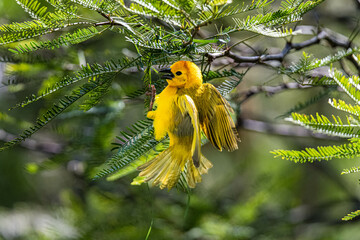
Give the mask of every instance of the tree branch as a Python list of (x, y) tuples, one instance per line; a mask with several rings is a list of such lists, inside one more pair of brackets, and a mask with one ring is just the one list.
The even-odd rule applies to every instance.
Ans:
[(265, 93), (270, 96), (287, 89), (300, 89), (313, 87), (314, 86), (299, 84), (301, 83), (292, 82), (290, 83), (284, 83), (277, 86), (255, 86), (251, 87), (248, 91), (239, 93), (232, 97), (234, 98), (241, 104), (253, 96), (260, 93)]
[(109, 15), (105, 14), (101, 12), (97, 12), (100, 14), (105, 18), (109, 21), (107, 21), (96, 23), (95, 22), (94, 26), (99, 26), (108, 25), (112, 26), (116, 25), (123, 26), (123, 24), (115, 20)]
[[(20, 145), (25, 148), (30, 150), (42, 152), (48, 154), (58, 154), (62, 152), (64, 146), (61, 144), (53, 142), (39, 142), (33, 139), (26, 139), (28, 140), (22, 142)], [(8, 142), (16, 138), (16, 136), (1, 129), (0, 130), (0, 141)]]
[[(320, 43), (321, 40), (325, 40), (333, 47), (339, 47), (346, 48), (355, 47), (349, 39), (344, 36), (334, 32), (328, 29), (322, 29), (317, 35), (310, 39), (299, 43), (286, 42), (284, 49), (280, 53), (270, 54), (265, 54), (253, 56), (243, 56), (235, 53), (229, 49), (227, 49), (220, 53), (211, 53), (205, 54), (210, 62), (218, 58), (227, 57), (233, 59), (237, 63), (263, 63), (267, 61), (277, 61), (282, 62), (286, 56), (290, 53), (291, 50), (298, 50)], [(357, 69), (360, 73), (360, 67), (359, 65), (352, 56), (347, 57)], [(307, 28), (306, 31), (313, 31), (316, 29), (313, 27), (305, 26), (301, 26), (297, 28)]]
[(358, 9), (360, 9), (360, 0), (355, 0), (356, 4), (357, 2)]
[(247, 130), (263, 133), (279, 135), (283, 136), (300, 137), (313, 137), (321, 139), (337, 140), (341, 139), (338, 137), (330, 136), (323, 134), (319, 133), (315, 133), (310, 130), (304, 128), (300, 126), (296, 126), (289, 124), (276, 124), (268, 122), (250, 119), (244, 119), (242, 118), (237, 120), (237, 128), (243, 128)]

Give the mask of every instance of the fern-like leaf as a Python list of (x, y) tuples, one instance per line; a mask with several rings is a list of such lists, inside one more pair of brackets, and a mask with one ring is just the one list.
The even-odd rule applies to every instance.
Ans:
[(94, 178), (99, 178), (108, 175), (112, 174), (123, 168), (143, 156), (150, 151), (155, 149), (160, 142), (156, 141), (153, 136), (153, 130), (152, 121), (148, 120), (141, 120), (134, 124), (129, 130), (129, 132), (122, 132), (120, 137), (117, 138), (122, 141), (122, 145), (119, 148), (118, 153), (113, 156), (107, 161), (105, 166), (102, 170), (98, 172)]
[(304, 52), (303, 53), (303, 58), (301, 59), (296, 63), (290, 66), (289, 69), (291, 73), (304, 73), (311, 70), (324, 66), (331, 65), (329, 64), (337, 62), (340, 60), (344, 58), (360, 51), (360, 48), (354, 47), (355, 48), (350, 48), (346, 50), (340, 50), (336, 53), (334, 55), (330, 55), (326, 57), (321, 59), (316, 59), (318, 58), (311, 59), (311, 55), (309, 55)]
[(20, 44), (14, 49), (9, 49), (13, 52), (17, 54), (21, 53), (21, 54), (42, 49), (50, 49), (59, 48), (60, 46), (77, 44), (85, 41), (101, 33), (94, 27), (88, 27), (90, 28), (79, 29), (74, 33), (69, 33), (56, 39), (49, 41), (41, 42), (32, 42), (24, 44)]
[(358, 104), (360, 104), (360, 87), (359, 89), (360, 84), (360, 80), (359, 76), (355, 76), (355, 75), (348, 78), (344, 76), (341, 72), (335, 69), (331, 69), (330, 72), (330, 77), (332, 77), (337, 83), (340, 87), (342, 87), (345, 92)]
[(101, 76), (101, 83), (99, 87), (95, 89), (90, 93), (88, 97), (80, 107), (82, 110), (87, 111), (89, 110), (100, 102), (103, 97), (108, 91), (109, 87), (110, 87), (112, 82), (116, 75), (116, 73), (111, 73), (109, 74), (105, 74)]
[(340, 100), (333, 99), (329, 99), (329, 104), (335, 108), (339, 110), (341, 110), (350, 113), (359, 117), (360, 115), (360, 106), (358, 105), (354, 105), (348, 104), (342, 100), (338, 99)]
[[(245, 2), (241, 4), (235, 5), (229, 5), (228, 6), (227, 1), (209, 1), (209, 3), (208, 8), (203, 11), (199, 14), (199, 19), (202, 20), (198, 25), (205, 25), (211, 21), (212, 21), (242, 13), (256, 9), (260, 9), (264, 8), (269, 5), (272, 1), (264, 0), (258, 0), (256, 1), (252, 1), (252, 3), (248, 5), (245, 5)], [(224, 5), (224, 7), (220, 8), (219, 9), (218, 5)]]
[(25, 140), (31, 136), (46, 125), (65, 110), (85, 95), (102, 85), (99, 81), (89, 81), (88, 83), (84, 84), (72, 92), (72, 95), (66, 96), (64, 98), (60, 99), (58, 104), (54, 104), (53, 107), (46, 111), (47, 112), (41, 116), (43, 117), (38, 118), (33, 126), (30, 127), (17, 137), (13, 140), (5, 143), (1, 148), (0, 146), (0, 152), (5, 150), (18, 144)]
[(333, 122), (332, 122), (325, 116), (317, 113), (316, 116), (296, 113), (292, 113), (291, 117), (284, 120), (286, 120), (302, 126), (309, 129), (313, 130), (313, 131), (329, 135), (341, 137), (345, 138), (360, 137), (360, 132), (359, 125), (352, 123), (353, 118), (347, 115), (346, 124), (344, 124), (339, 116), (332, 116)]
[(360, 167), (351, 167), (353, 168), (345, 169), (341, 172), (342, 176), (344, 174), (356, 173), (360, 172)]
[[(59, 23), (53, 22), (52, 25), (48, 25), (40, 24), (35, 27), (31, 27), (23, 29), (19, 28), (18, 31), (8, 31), (1, 35), (0, 36), (0, 46), (15, 42), (17, 42), (25, 40), (34, 38), (51, 33), (55, 32), (68, 27), (80, 25), (92, 25), (92, 23), (86, 22), (76, 22), (72, 23), (58, 22)], [(0, 26), (1, 27), (3, 27), (3, 29), (7, 29), (15, 27), (15, 24), (11, 25)]]
[(276, 157), (280, 157), (284, 159), (292, 161), (296, 163), (314, 162), (315, 161), (330, 160), (334, 158), (351, 158), (360, 156), (360, 145), (358, 139), (351, 139), (352, 143), (340, 145), (328, 146), (320, 146), (316, 148), (306, 148), (303, 150), (275, 150), (271, 152)]
[(162, 141), (149, 150), (145, 152), (139, 157), (132, 161), (126, 164), (121, 168), (112, 174), (108, 175), (107, 180), (113, 181), (118, 179), (135, 171), (137, 167), (157, 156), (157, 155), (168, 147), (169, 143), (168, 139)]
[(46, 17), (47, 11), (47, 7), (43, 6), (41, 6), (41, 3), (36, 0), (15, 0), (32, 18), (37, 19), (41, 19), (45, 17)]
[(19, 107), (23, 107), (29, 104), (37, 101), (57, 91), (80, 81), (85, 79), (99, 77), (99, 76), (108, 74), (113, 73), (117, 73), (122, 71), (127, 68), (131, 67), (136, 66), (140, 63), (140, 58), (132, 59), (123, 58), (118, 60), (117, 62), (113, 61), (106, 62), (103, 66), (98, 64), (83, 66), (81, 70), (75, 73), (74, 76), (68, 76), (53, 85), (40, 94), (30, 96), (25, 98), (25, 100), (15, 105), (12, 109)]
[[(228, 33), (227, 34), (231, 32), (240, 31), (247, 31), (270, 37), (285, 37), (290, 35), (294, 35), (298, 33), (297, 31), (293, 32), (292, 28), (288, 29), (284, 27), (280, 28), (278, 28), (268, 27), (262, 23), (261, 24), (262, 21), (257, 22), (257, 21), (256, 17), (252, 18), (247, 18), (246, 20), (234, 19), (236, 25), (234, 30), (230, 31), (229, 31), (231, 28), (224, 31)], [(284, 21), (283, 24), (287, 24), (292, 22), (299, 21), (302, 19), (300, 18), (292, 18), (291, 21)]]
[(106, 14), (111, 14), (114, 10), (120, 6), (119, 2), (118, 1), (110, 0), (71, 0), (72, 2), (80, 5), (85, 8)]
[(356, 218), (360, 216), (360, 210), (359, 210), (352, 212), (343, 217), (342, 220), (347, 221), (354, 220), (352, 219)]
[(227, 79), (219, 86), (217, 88), (221, 94), (221, 95), (225, 96), (228, 94), (238, 86), (241, 82), (246, 73), (247, 72), (241, 73), (239, 73), (233, 70), (231, 70), (230, 73), (233, 77), (234, 78), (229, 78)]
[(267, 36), (274, 37), (283, 37), (289, 35), (295, 34), (292, 29), (278, 28), (278, 26), (283, 26), (290, 23), (299, 21), (303, 18), (301, 16), (325, 0), (319, 0), (317, 1), (308, 1), (293, 5), (288, 5), (288, 8), (283, 8), (279, 10), (274, 12), (270, 12), (264, 15), (262, 14), (258, 14), (254, 16), (249, 16), (245, 19), (234, 18), (235, 23), (236, 23), (234, 27), (229, 27), (221, 31), (217, 36), (218, 36), (244, 30), (253, 32)]

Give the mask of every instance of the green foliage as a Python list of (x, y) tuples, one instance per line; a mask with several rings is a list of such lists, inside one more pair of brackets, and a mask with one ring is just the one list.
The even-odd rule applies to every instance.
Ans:
[(360, 216), (360, 210), (358, 210), (350, 213), (346, 216), (342, 218), (342, 220), (347, 221), (353, 220), (355, 218), (359, 216)]
[(347, 104), (346, 102), (340, 99), (329, 99), (329, 104), (333, 107), (339, 110), (347, 112), (352, 114), (358, 116), (360, 115), (360, 106), (358, 105)]
[(340, 145), (330, 146), (322, 146), (315, 148), (317, 149), (311, 148), (305, 148), (305, 150), (295, 151), (297, 150), (275, 150), (271, 152), (278, 157), (282, 157), (283, 159), (290, 160), (296, 163), (302, 163), (318, 161), (326, 160), (330, 160), (334, 158), (351, 158), (356, 157), (360, 155), (360, 147), (358, 139), (352, 139), (352, 143)]
[(347, 174), (360, 172), (360, 167), (353, 167), (349, 169), (345, 169), (340, 173), (343, 174)]
[(209, 81), (218, 78), (229, 78), (225, 80), (217, 87), (219, 91), (222, 95), (226, 96), (228, 94), (238, 86), (241, 82), (246, 73), (247, 72), (241, 73), (238, 72), (234, 70), (227, 71), (229, 70), (224, 70), (222, 71), (211, 71), (207, 73), (204, 77), (204, 81)]
[(342, 137), (347, 138), (359, 137), (359, 131), (356, 127), (359, 125), (351, 122), (355, 122), (355, 119), (351, 116), (346, 116), (346, 123), (344, 124), (340, 117), (332, 115), (332, 122), (325, 116), (317, 113), (316, 116), (303, 114), (293, 113), (291, 117), (286, 119), (287, 120), (292, 122), (310, 129), (316, 132), (324, 133), (324, 134)]
[(96, 35), (100, 34), (96, 28), (92, 26), (87, 28), (77, 30), (75, 33), (67, 34), (56, 39), (51, 41), (43, 41), (38, 43), (36, 42), (25, 43), (24, 45), (20, 44), (16, 46), (16, 49), (10, 49), (12, 52), (17, 53), (27, 53), (33, 51), (35, 51), (41, 49), (51, 49), (58, 48), (65, 45), (76, 44), (80, 43), (89, 39), (95, 36)]
[[(326, 160), (330, 160), (334, 158), (354, 158), (360, 156), (360, 104), (360, 91), (358, 87), (360, 82), (359, 77), (354, 75), (347, 78), (342, 72), (334, 68), (330, 68), (329, 73), (330, 77), (344, 90), (347, 95), (355, 101), (355, 105), (349, 104), (342, 100), (333, 98), (329, 100), (329, 104), (336, 109), (352, 114), (347, 116), (345, 121), (339, 116), (332, 115), (332, 122), (326, 116), (316, 113), (316, 116), (297, 113), (292, 113), (290, 117), (285, 119), (291, 122), (310, 129), (315, 132), (339, 137), (350, 138), (350, 143), (341, 145), (329, 146), (320, 146), (316, 148), (306, 148), (303, 150), (275, 150), (271, 152), (276, 156), (292, 161), (296, 163), (302, 163)], [(314, 67), (319, 67), (331, 63), (339, 57), (348, 56), (348, 53), (353, 54), (359, 51), (359, 49), (349, 49), (348, 51), (339, 53), (332, 57), (328, 57), (321, 60), (316, 59), (308, 62), (308, 55), (304, 54), (304, 58), (298, 66), (303, 65), (299, 69), (302, 71), (310, 70)], [(349, 214), (342, 219), (346, 221), (351, 220), (359, 215), (359, 210)], [(343, 170), (341, 174), (355, 173), (359, 172), (359, 167), (351, 167), (353, 168)], [(293, 72), (299, 72), (297, 69)]]
[[(272, 152), (276, 155), (297, 162), (305, 162), (307, 161), (312, 162), (315, 160), (328, 160), (333, 158), (352, 157), (358, 156), (358, 149), (359, 129), (360, 125), (359, 121), (360, 115), (358, 103), (354, 106), (342, 100), (330, 99), (328, 103), (335, 108), (353, 114), (346, 116), (346, 120), (344, 120), (339, 116), (332, 115), (332, 122), (325, 116), (317, 113), (316, 116), (297, 113), (292, 113), (290, 118), (286, 118), (286, 120), (305, 127), (317, 132), (330, 135), (348, 138), (352, 138), (352, 143), (340, 146), (319, 147), (316, 149), (307, 149), (300, 151), (291, 151), (277, 150)], [(357, 89), (358, 81), (358, 76), (345, 77), (342, 73), (335, 69), (331, 69), (330, 74), (334, 80), (344, 89), (347, 94), (357, 102), (359, 98), (359, 90)]]
[[(213, 0), (5, 0), (0, 2), (0, 12), (12, 19), (26, 19), (22, 22), (12, 22), (1, 15), (0, 36), (0, 73), (2, 77), (0, 121), (0, 141), (8, 142), (0, 147), (0, 190), (4, 193), (0, 200), (0, 238), (24, 239), (264, 239), (350, 239), (359, 234), (356, 224), (333, 224), (345, 206), (358, 204), (357, 195), (349, 185), (348, 178), (357, 178), (360, 168), (357, 162), (340, 172), (347, 176), (333, 175), (329, 163), (318, 164), (309, 171), (308, 164), (298, 168), (286, 161), (272, 162), (262, 150), (274, 144), (308, 143), (308, 138), (298, 140), (269, 135), (273, 132), (283, 134), (283, 126), (264, 123), (257, 120), (269, 121), (274, 113), (281, 114), (285, 105), (291, 108), (285, 115), (289, 121), (314, 131), (331, 135), (329, 146), (302, 149), (273, 151), (279, 156), (295, 162), (309, 163), (337, 158), (359, 158), (359, 130), (358, 77), (351, 75), (359, 69), (354, 61), (360, 63), (358, 27), (349, 35), (359, 10), (342, 6), (333, 1), (301, 0), (270, 1), (266, 0), (243, 1)], [(177, 185), (179, 191), (164, 192), (143, 184), (144, 178), (137, 177), (129, 184), (136, 175), (136, 167), (153, 158), (168, 146), (168, 138), (160, 142), (154, 140), (152, 122), (144, 117), (150, 102), (149, 90), (153, 84), (159, 94), (167, 83), (158, 77), (158, 70), (179, 60), (190, 60), (200, 66), (205, 81), (214, 84), (223, 96), (230, 95), (229, 102), (239, 116), (233, 116), (240, 128), (239, 150), (232, 153), (221, 153), (209, 146), (202, 148), (204, 155), (215, 165), (191, 194), (183, 175)], [(330, 95), (329, 104), (339, 112), (330, 113), (313, 111)], [(306, 13), (304, 24), (313, 24), (312, 33), (295, 31)], [(319, 34), (328, 28), (339, 31), (344, 37), (334, 34), (336, 42)], [(359, 210), (344, 216), (343, 220), (358, 220)], [(324, 2), (316, 14), (308, 11)], [(299, 58), (299, 49), (312, 52)], [(303, 47), (295, 48), (318, 37), (317, 41)], [(335, 4), (341, 7), (334, 13), (328, 12)], [(266, 104), (256, 96), (266, 93)], [(14, 231), (13, 226), (20, 221), (23, 227)], [(348, 45), (341, 44), (345, 36), (350, 36)], [(247, 129), (253, 129), (268, 134), (254, 134)], [(6, 8), (18, 2), (20, 8)], [(327, 72), (331, 63), (338, 68)], [(33, 225), (34, 220), (48, 224)], [(342, 143), (333, 143), (340, 135)], [(9, 13), (19, 13), (23, 8), (24, 16)], [(7, 149), (17, 144), (22, 145), (14, 149)], [(347, 92), (338, 91), (342, 85)], [(118, 139), (111, 150), (116, 134)], [(239, 61), (230, 55), (239, 56)], [(268, 76), (272, 71), (274, 78)]]
[(135, 59), (130, 59), (124, 58), (122, 59), (118, 59), (118, 61), (110, 61), (105, 63), (104, 66), (97, 64), (82, 66), (82, 69), (80, 71), (74, 72), (73, 76), (67, 76), (62, 80), (57, 82), (53, 85), (49, 87), (43, 92), (37, 95), (33, 94), (34, 95), (28, 97), (23, 101), (15, 105), (12, 109), (19, 107), (23, 107), (27, 105), (35, 102), (53, 93), (78, 82), (87, 79), (98, 79), (103, 77), (107, 79), (109, 75), (115, 74), (120, 72), (127, 68), (135, 66), (139, 66), (140, 62), (139, 58)]
[[(129, 132), (121, 132), (121, 136), (116, 137), (122, 143), (117, 144), (119, 149), (117, 153), (110, 158), (107, 162), (105, 167), (98, 173), (96, 174), (95, 178), (102, 177), (113, 173), (133, 162), (150, 151), (155, 149), (155, 147), (160, 143), (153, 138), (153, 132), (152, 121), (148, 120), (141, 120), (136, 123), (130, 129), (129, 127)], [(132, 168), (134, 169), (137, 167), (136, 165)]]
[(358, 104), (360, 103), (360, 91), (358, 88), (358, 87), (360, 80), (359, 76), (355, 76), (355, 75), (348, 78), (344, 76), (341, 72), (335, 69), (332, 71), (330, 71), (330, 76), (336, 81), (339, 86), (341, 86), (344, 91)]
[(19, 5), (33, 18), (36, 19), (40, 19), (46, 16), (47, 14), (47, 9), (45, 6), (41, 6), (41, 5), (38, 1), (34, 0), (16, 0)]
[[(303, 56), (298, 62), (293, 64), (286, 69), (282, 69), (284, 74), (293, 74), (295, 73), (303, 75), (307, 74), (312, 70), (322, 67), (327, 66), (331, 64), (339, 61), (349, 56), (354, 55), (360, 51), (358, 47), (353, 47), (355, 48), (350, 48), (346, 50), (340, 50), (334, 54), (320, 59), (312, 58), (312, 55), (305, 52), (303, 52)], [(325, 76), (320, 78), (316, 77), (312, 78), (307, 82), (304, 83), (317, 86), (326, 85), (335, 85), (336, 83), (332, 77), (327, 77)], [(341, 73), (336, 73), (339, 74)]]
[(49, 123), (52, 120), (77, 101), (84, 96), (94, 90), (102, 86), (103, 82), (98, 79), (94, 80), (91, 80), (87, 83), (84, 84), (78, 88), (72, 91), (72, 95), (67, 95), (60, 99), (58, 103), (53, 105), (53, 107), (46, 111), (47, 112), (37, 119), (35, 124), (26, 130), (16, 138), (13, 140), (5, 143), (0, 149), (1, 152), (8, 148), (20, 143), (29, 137)]
[[(33, 20), (17, 23), (0, 25), (0, 45), (6, 45), (15, 57), (30, 56), (51, 50), (64, 50), (90, 40), (95, 41), (107, 34), (118, 35), (136, 48), (137, 56), (133, 58), (120, 57), (115, 61), (88, 63), (60, 78), (51, 77), (43, 83), (52, 83), (37, 94), (30, 95), (10, 109), (25, 107), (42, 99), (51, 101), (52, 106), (39, 116), (35, 124), (17, 137), (3, 146), (0, 151), (22, 142), (72, 106), (88, 111), (107, 97), (107, 93), (111, 91), (116, 82), (122, 74), (127, 75), (126, 71), (133, 69), (142, 75), (143, 86), (132, 91), (127, 96), (133, 98), (145, 98), (145, 107), (149, 106), (149, 98), (144, 97), (150, 84), (154, 84), (158, 92), (164, 88), (165, 82), (159, 80), (153, 81), (157, 66), (167, 65), (181, 59), (187, 59), (201, 64), (205, 82), (218, 78), (223, 80), (217, 89), (225, 96), (238, 86), (247, 72), (241, 73), (233, 69), (211, 70), (206, 58), (211, 53), (221, 53), (227, 50), (233, 33), (245, 31), (268, 37), (284, 38), (296, 33), (287, 25), (301, 20), (304, 14), (320, 4), (323, 0), (283, 1), (279, 9), (274, 8), (270, 0), (256, 0), (248, 4), (242, 3), (233, 4), (226, 0), (208, 1), (184, 0), (168, 0), (164, 1), (146, 0), (123, 1), (119, 0), (17, 0), (18, 4), (28, 13)], [(117, 153), (95, 172), (96, 178), (107, 176), (122, 176), (132, 171), (148, 156), (154, 157), (166, 147), (166, 140), (159, 142), (153, 139), (152, 121), (142, 120), (133, 125), (128, 132), (121, 132)], [(317, 119), (321, 122), (309, 122), (308, 125), (321, 131), (328, 131), (357, 135), (356, 130), (348, 126), (346, 132), (341, 132), (346, 126), (337, 118), (333, 124), (321, 123), (327, 119), (323, 118)], [(310, 67), (302, 63), (302, 70), (308, 70), (353, 54), (349, 52), (337, 54), (334, 58), (314, 63)], [(205, 37), (199, 32), (205, 27), (215, 27), (218, 33)], [(226, 25), (219, 21), (231, 17), (230, 22)], [(298, 73), (294, 70), (285, 71), (285, 74)]]

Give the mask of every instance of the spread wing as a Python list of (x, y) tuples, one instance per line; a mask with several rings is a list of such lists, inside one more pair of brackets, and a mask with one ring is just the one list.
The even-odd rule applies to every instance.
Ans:
[(175, 134), (180, 138), (182, 137), (186, 137), (186, 135), (192, 135), (191, 151), (192, 155), (193, 162), (196, 167), (199, 167), (200, 163), (201, 155), (201, 144), (200, 125), (198, 113), (196, 106), (193, 100), (190, 96), (186, 95), (180, 95), (177, 99), (176, 103), (180, 109), (181, 115), (181, 119), (178, 123), (177, 130)]
[(223, 98), (219, 92), (213, 85), (207, 83), (202, 85), (203, 89), (201, 98), (201, 102), (198, 104), (201, 127), (203, 131), (211, 143), (217, 148), (221, 151), (224, 148), (230, 151), (232, 151), (238, 148), (237, 141), (240, 140), (234, 123), (230, 115), (233, 111), (227, 100)]

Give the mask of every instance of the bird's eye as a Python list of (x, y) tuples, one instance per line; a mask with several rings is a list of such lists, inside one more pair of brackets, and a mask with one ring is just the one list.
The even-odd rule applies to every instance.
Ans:
[(179, 76), (183, 73), (181, 71), (177, 71), (176, 74), (177, 75)]

